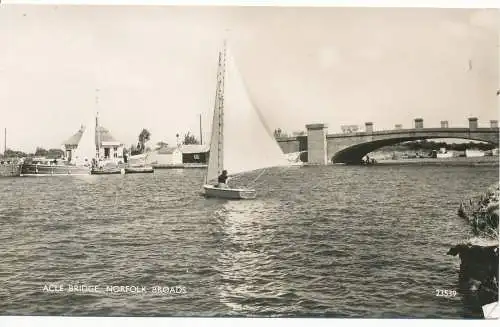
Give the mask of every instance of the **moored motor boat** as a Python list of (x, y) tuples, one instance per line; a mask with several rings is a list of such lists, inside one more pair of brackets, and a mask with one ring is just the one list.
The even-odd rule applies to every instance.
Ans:
[(92, 170), (91, 173), (93, 175), (107, 175), (116, 174), (120, 174), (124, 173), (124, 171), (123, 169), (115, 168), (114, 169), (110, 169), (98, 170), (100, 169)]
[(20, 176), (47, 176), (62, 175), (60, 176), (69, 175), (89, 175), (91, 170), (89, 166), (72, 165), (66, 162), (61, 162), (56, 160), (40, 159), (34, 159), (36, 160), (26, 161), (21, 165), (21, 169)]
[(136, 167), (126, 167), (124, 170), (125, 174), (142, 173), (154, 173), (154, 168), (151, 166), (140, 166)]

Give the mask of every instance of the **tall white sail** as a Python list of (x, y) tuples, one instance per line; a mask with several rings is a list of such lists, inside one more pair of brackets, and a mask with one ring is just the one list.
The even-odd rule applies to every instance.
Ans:
[(277, 142), (272, 135), (267, 129), (260, 116), (249, 97), (244, 83), (236, 64), (229, 50), (226, 50), (226, 55), (222, 57), (225, 62), (224, 77), (223, 82), (224, 86), (223, 109), (222, 113), (223, 125), (222, 137), (223, 149), (223, 168), (228, 171), (228, 175), (270, 167), (281, 166), (287, 166), (288, 162)]
[(222, 121), (220, 118), (221, 103), (220, 98), (222, 97), (223, 89), (222, 80), (223, 76), (222, 57), (222, 53), (219, 53), (219, 63), (217, 73), (217, 80), (215, 100), (214, 111), (212, 123), (212, 127), (210, 143), (209, 159), (207, 171), (206, 182), (211, 181), (217, 178), (222, 169), (222, 132)]
[(84, 130), (79, 142), (77, 148), (75, 152), (75, 165), (81, 165), (90, 166), (93, 159), (97, 157), (96, 136), (96, 131), (95, 126), (96, 122), (94, 117), (92, 117), (88, 124), (84, 126)]

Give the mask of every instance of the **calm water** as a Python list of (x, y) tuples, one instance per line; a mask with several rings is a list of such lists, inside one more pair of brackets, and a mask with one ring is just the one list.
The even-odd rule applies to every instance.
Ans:
[[(256, 183), (261, 195), (254, 201), (228, 201), (206, 198), (199, 196), (204, 170), (159, 170), (153, 174), (71, 177), (1, 178), (0, 231), (0, 314), (43, 315), (230, 316), (292, 316), (461, 318), (463, 312), (460, 296), (449, 298), (436, 297), (436, 289), (456, 289), (458, 259), (446, 255), (449, 247), (467, 236), (469, 228), (456, 214), (460, 200), (485, 188), (498, 179), (498, 166), (471, 166), (382, 165), (366, 167), (334, 166), (267, 170)], [(77, 293), (68, 291), (68, 284), (98, 285), (101, 293)], [(104, 288), (114, 286), (146, 286), (143, 293), (109, 292)], [(177, 288), (180, 293), (153, 293), (153, 286)], [(42, 289), (49, 284), (62, 285), (64, 291), (56, 293)], [(246, 176), (246, 183), (256, 177)]]

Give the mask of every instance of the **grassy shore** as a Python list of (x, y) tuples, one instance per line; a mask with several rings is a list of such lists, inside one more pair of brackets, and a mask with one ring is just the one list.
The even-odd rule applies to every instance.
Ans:
[(498, 241), (499, 237), (498, 223), (499, 221), (499, 208), (500, 186), (498, 183), (489, 187), (486, 192), (471, 199), (462, 202), (458, 210), (459, 216), (467, 220), (471, 226), (473, 234), (477, 237), (481, 239)]

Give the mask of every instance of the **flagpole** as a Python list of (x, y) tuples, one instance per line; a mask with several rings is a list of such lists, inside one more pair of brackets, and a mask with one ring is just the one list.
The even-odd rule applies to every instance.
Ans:
[(200, 113), (199, 117), (199, 121), (200, 137), (200, 145), (204, 144), (203, 143), (202, 125), (202, 117)]

